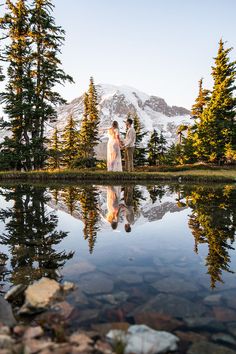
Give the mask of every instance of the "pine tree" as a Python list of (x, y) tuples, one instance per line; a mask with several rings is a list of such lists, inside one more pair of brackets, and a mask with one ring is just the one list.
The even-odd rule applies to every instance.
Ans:
[(7, 0), (6, 5), (7, 10), (5, 15), (0, 22), (0, 29), (4, 30), (4, 35), (7, 39), (3, 54), (4, 59), (9, 63), (7, 73), (7, 84), (5, 92), (1, 96), (1, 102), (5, 104), (5, 111), (8, 115), (9, 119), (8, 127), (12, 134), (11, 138), (6, 140), (4, 144), (4, 152), (12, 156), (10, 163), (17, 169), (24, 169), (28, 170), (42, 168), (46, 159), (45, 128), (45, 124), (56, 117), (56, 105), (66, 102), (64, 101), (58, 92), (54, 91), (54, 86), (68, 81), (73, 81), (71, 77), (65, 74), (61, 67), (61, 63), (58, 57), (64, 38), (64, 32), (60, 27), (56, 26), (52, 13), (54, 7), (50, 1), (46, 0), (33, 0), (28, 7), (26, 0), (18, 0), (15, 2)]
[(157, 165), (159, 156), (159, 140), (158, 132), (154, 129), (151, 135), (150, 139), (148, 143), (148, 161), (149, 165), (154, 166), (152, 165)]
[(89, 116), (88, 97), (88, 93), (85, 93), (83, 98), (84, 110), (83, 117), (79, 133), (79, 156), (83, 159), (87, 160), (90, 156), (90, 152), (88, 148), (88, 147), (91, 141), (90, 126)]
[(59, 83), (72, 82), (73, 80), (69, 75), (65, 74), (61, 66), (61, 62), (58, 55), (65, 38), (65, 33), (63, 29), (55, 24), (55, 20), (52, 14), (54, 6), (50, 0), (33, 0), (31, 11), (31, 38), (34, 46), (33, 59), (35, 73), (34, 78), (35, 84), (33, 97), (35, 106), (34, 114), (32, 118), (32, 136), (34, 167), (36, 169), (43, 167), (45, 160), (45, 155), (42, 153), (45, 148), (45, 123), (56, 118), (56, 111), (55, 107), (59, 104), (65, 103), (65, 100), (61, 97), (59, 93), (54, 90), (55, 85)]
[(224, 161), (227, 147), (227, 143), (231, 145), (232, 150), (236, 150), (236, 123), (235, 118), (236, 98), (234, 97), (236, 70), (236, 61), (230, 62), (229, 54), (232, 48), (224, 49), (224, 43), (220, 39), (218, 52), (215, 60), (215, 64), (212, 68), (212, 74), (214, 83), (211, 97), (201, 116), (201, 120), (199, 124), (197, 124), (197, 137), (198, 139), (196, 143), (199, 157), (209, 162), (219, 163)]
[(62, 153), (63, 153), (62, 162), (63, 165), (68, 168), (72, 168), (74, 165), (74, 163), (78, 154), (79, 140), (79, 134), (77, 128), (77, 123), (74, 119), (72, 115), (69, 115), (67, 123), (62, 133), (62, 144), (63, 148)]
[(163, 133), (161, 130), (159, 141), (159, 148), (160, 158), (161, 156), (160, 160), (163, 160), (165, 152), (167, 151), (167, 141), (163, 134)]
[(99, 141), (99, 133), (98, 129), (100, 121), (98, 111), (97, 95), (95, 87), (93, 78), (91, 76), (88, 93), (84, 94), (84, 113), (81, 125), (80, 134), (80, 140), (79, 155), (80, 157), (88, 167), (92, 167), (95, 163), (96, 160), (95, 155), (95, 148)]
[(47, 162), (47, 166), (51, 169), (58, 169), (60, 168), (61, 160), (61, 154), (62, 156), (61, 149), (61, 143), (59, 140), (59, 136), (57, 126), (54, 130), (54, 131), (50, 140), (49, 148), (48, 155), (49, 153), (49, 158)]
[(209, 101), (210, 97), (210, 91), (206, 89), (203, 89), (203, 79), (202, 77), (199, 81), (199, 89), (198, 96), (195, 101), (195, 103), (192, 107), (191, 112), (192, 117), (195, 119), (200, 119), (205, 107), (206, 107)]
[(145, 164), (146, 158), (146, 150), (142, 145), (142, 141), (145, 135), (146, 137), (147, 133), (148, 132), (144, 132), (144, 128), (140, 121), (139, 117), (138, 116), (136, 112), (133, 117), (133, 124), (136, 134), (136, 138), (134, 156), (134, 165), (138, 166), (143, 165)]
[(148, 159), (149, 165), (154, 165), (161, 164), (164, 160), (164, 156), (167, 149), (166, 144), (167, 146), (167, 141), (162, 132), (162, 130), (159, 137), (157, 130), (156, 132), (155, 128), (153, 132), (151, 135), (148, 145)]
[(32, 108), (29, 97), (28, 88), (32, 86), (32, 79), (29, 74), (31, 70), (31, 50), (29, 36), (30, 29), (29, 10), (25, 0), (18, 0), (15, 4), (11, 1), (6, 1), (6, 13), (1, 19), (0, 24), (0, 28), (3, 32), (7, 40), (5, 47), (2, 54), (3, 59), (8, 62), (7, 79), (8, 79), (5, 92), (1, 93), (0, 98), (0, 102), (5, 104), (4, 110), (9, 118), (9, 122), (5, 125), (11, 132), (11, 138), (7, 138), (2, 145), (3, 150), (10, 159), (10, 163), (14, 168), (19, 169), (23, 168), (27, 169), (31, 169), (30, 136), (30, 120)]
[(208, 103), (210, 99), (210, 91), (206, 89), (203, 89), (203, 77), (199, 81), (199, 89), (198, 96), (196, 99), (191, 111), (192, 119), (194, 120), (194, 124), (188, 127), (187, 136), (183, 138), (182, 145), (183, 155), (183, 159), (185, 163), (192, 163), (197, 161), (197, 158), (202, 154), (198, 150), (198, 141), (199, 139), (197, 131), (197, 127), (201, 124), (202, 118), (202, 114)]

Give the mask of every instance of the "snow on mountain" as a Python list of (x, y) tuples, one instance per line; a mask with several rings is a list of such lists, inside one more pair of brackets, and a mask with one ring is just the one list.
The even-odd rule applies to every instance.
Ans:
[[(106, 84), (100, 84), (96, 86), (98, 98), (98, 106), (100, 118), (100, 134), (101, 142), (98, 148), (98, 156), (104, 158), (106, 154), (106, 148), (107, 134), (106, 129), (111, 126), (112, 121), (117, 120), (119, 124), (121, 132), (125, 132), (125, 125), (123, 121), (125, 120), (129, 112), (138, 114), (140, 120), (144, 127), (145, 131), (152, 132), (155, 128), (158, 132), (162, 131), (169, 144), (177, 140), (177, 135), (176, 133), (177, 127), (181, 124), (191, 125), (190, 112), (186, 109), (182, 107), (172, 106), (168, 106), (164, 99), (156, 96), (151, 96), (129, 86), (118, 86)], [(58, 110), (58, 120), (51, 127), (57, 126), (58, 130), (62, 130), (66, 122), (68, 116), (72, 114), (78, 121), (79, 126), (82, 119), (83, 111), (83, 96), (80, 96), (68, 104), (61, 106)], [(52, 127), (48, 129), (48, 134), (51, 134)], [(149, 139), (147, 135), (146, 140)]]
[[(159, 132), (162, 131), (169, 144), (177, 140), (177, 136), (176, 132), (177, 128), (180, 124), (190, 125), (191, 123), (189, 111), (183, 107), (169, 106), (164, 99), (157, 96), (149, 95), (129, 86), (118, 86), (106, 84), (100, 84), (96, 86), (98, 98), (98, 106), (100, 118), (100, 134), (101, 142), (98, 147), (97, 152), (98, 158), (105, 158), (106, 154), (107, 130), (111, 125), (112, 121), (116, 120), (119, 124), (121, 132), (125, 132), (125, 126), (124, 122), (129, 112), (138, 114), (140, 120), (144, 127), (144, 130), (150, 133), (155, 129)], [(74, 118), (78, 121), (78, 129), (83, 115), (83, 94), (69, 103), (58, 108), (58, 119), (53, 123), (47, 124), (46, 129), (47, 136), (50, 137), (54, 128), (57, 126), (58, 130), (62, 131), (66, 123), (68, 116), (72, 114)], [(144, 145), (146, 144), (150, 134), (145, 137)], [(6, 133), (7, 132), (1, 132), (1, 141)]]

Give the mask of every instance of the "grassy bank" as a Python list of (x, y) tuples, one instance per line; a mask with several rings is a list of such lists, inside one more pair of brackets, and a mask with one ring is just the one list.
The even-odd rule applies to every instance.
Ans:
[(50, 171), (38, 171), (24, 172), (10, 171), (0, 171), (0, 180), (4, 181), (9, 180), (34, 181), (50, 181), (48, 180), (63, 181), (67, 180), (70, 181), (145, 181), (176, 181), (217, 182), (236, 182), (236, 168), (225, 169), (221, 168), (198, 169), (194, 168), (184, 170), (182, 166), (178, 169), (176, 166), (175, 170), (163, 171), (159, 170), (153, 171), (136, 171), (132, 173), (122, 172), (109, 172), (102, 170), (72, 170)]

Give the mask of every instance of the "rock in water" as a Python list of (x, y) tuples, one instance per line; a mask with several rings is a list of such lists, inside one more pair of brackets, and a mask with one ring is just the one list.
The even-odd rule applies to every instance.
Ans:
[(44, 277), (40, 279), (40, 280), (29, 286), (25, 292), (25, 302), (21, 309), (19, 310), (19, 314), (24, 314), (38, 312), (45, 310), (51, 306), (55, 301), (62, 299), (62, 293), (60, 284), (54, 280)]
[(130, 326), (127, 332), (120, 330), (112, 330), (108, 332), (107, 337), (112, 343), (116, 343), (118, 341), (122, 341), (125, 346), (125, 354), (133, 353), (140, 354), (151, 354), (163, 353), (169, 351), (173, 351), (177, 349), (177, 345), (179, 338), (172, 334), (168, 332), (164, 331), (156, 331), (145, 325), (134, 325)]
[(4, 325), (12, 327), (12, 326), (16, 324), (16, 321), (13, 315), (11, 307), (7, 301), (2, 297), (0, 295), (0, 323)]

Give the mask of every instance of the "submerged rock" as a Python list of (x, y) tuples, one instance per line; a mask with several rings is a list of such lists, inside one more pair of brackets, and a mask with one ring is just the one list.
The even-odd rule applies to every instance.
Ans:
[(199, 341), (201, 342), (197, 342), (192, 345), (187, 352), (187, 354), (230, 354), (235, 354), (235, 351), (231, 349), (224, 346), (219, 345), (206, 341)]
[(179, 340), (176, 336), (168, 332), (164, 331), (157, 331), (152, 329), (145, 325), (134, 325), (130, 326), (127, 332), (120, 330), (113, 330), (109, 331), (107, 335), (107, 339), (111, 341), (114, 345), (118, 341), (122, 341), (125, 347), (124, 353), (127, 354), (131, 353), (140, 354), (151, 354), (163, 353), (169, 351), (173, 351), (177, 349), (177, 344)]
[(10, 305), (4, 298), (0, 296), (0, 323), (2, 323), (4, 325), (12, 327), (15, 323), (16, 325), (16, 321), (13, 315), (11, 306)]

